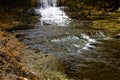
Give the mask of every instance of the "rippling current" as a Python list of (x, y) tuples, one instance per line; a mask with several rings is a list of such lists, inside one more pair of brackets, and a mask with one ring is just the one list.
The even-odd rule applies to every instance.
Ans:
[(31, 49), (37, 53), (38, 52), (42, 52), (40, 51), (47, 53), (52, 54), (57, 57), (61, 59), (63, 62), (64, 68), (67, 75), (68, 76), (75, 79), (76, 80), (81, 80), (85, 78), (85, 80), (119, 80), (120, 78), (120, 48), (120, 40), (118, 40), (110, 38), (109, 33), (109, 32), (102, 30), (96, 30), (89, 28), (83, 28), (79, 29), (67, 27), (62, 27), (50, 25), (45, 25), (41, 26), (41, 24), (38, 24), (34, 29), (22, 30), (14, 31), (14, 34), (22, 41)]

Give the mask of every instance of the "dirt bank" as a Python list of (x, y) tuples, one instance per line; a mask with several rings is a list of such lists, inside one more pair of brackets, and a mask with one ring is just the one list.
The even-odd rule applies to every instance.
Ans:
[(23, 50), (24, 48), (25, 50), (25, 45), (22, 43), (17, 39), (16, 39), (14, 35), (4, 31), (0, 31), (0, 80), (23, 80), (27, 79), (32, 80), (44, 80), (41, 78), (37, 77), (37, 75), (29, 70), (28, 68), (24, 66), (25, 65), (21, 63), (21, 54)]

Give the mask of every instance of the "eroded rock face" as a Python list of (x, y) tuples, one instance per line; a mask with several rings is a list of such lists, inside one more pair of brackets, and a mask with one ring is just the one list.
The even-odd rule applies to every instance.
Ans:
[(34, 15), (36, 13), (33, 12), (34, 10), (31, 12), (29, 13), (32, 14), (32, 15), (27, 14), (27, 11), (33, 7), (37, 6), (36, 5), (36, 0), (0, 0), (0, 29), (13, 30), (20, 29), (24, 29), (33, 28), (35, 23), (37, 23), (39, 20), (39, 15), (35, 16), (37, 15)]
[(99, 9), (103, 9), (116, 10), (119, 8), (120, 4), (120, 0), (68, 0), (70, 1), (66, 0), (60, 0), (59, 4), (60, 3), (59, 5), (62, 5), (71, 7), (71, 9), (75, 10), (88, 9), (92, 9), (90, 8), (94, 9), (92, 8)]

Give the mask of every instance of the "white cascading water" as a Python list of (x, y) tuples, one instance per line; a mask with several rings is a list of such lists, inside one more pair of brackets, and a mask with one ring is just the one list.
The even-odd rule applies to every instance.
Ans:
[(64, 26), (70, 23), (70, 19), (69, 18), (64, 12), (64, 11), (61, 10), (60, 7), (57, 7), (57, 2), (59, 1), (55, 0), (39, 0), (39, 2), (41, 5), (40, 9), (39, 10), (41, 14), (42, 18), (41, 16), (41, 25), (43, 25), (45, 23), (54, 25), (63, 26)]

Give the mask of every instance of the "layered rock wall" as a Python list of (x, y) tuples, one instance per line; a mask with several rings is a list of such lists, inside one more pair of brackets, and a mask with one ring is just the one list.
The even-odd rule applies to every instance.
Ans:
[(67, 6), (73, 9), (74, 10), (87, 9), (106, 9), (117, 10), (119, 8), (120, 4), (120, 0), (68, 0), (70, 1), (66, 0), (59, 0), (59, 5), (61, 6), (62, 5)]

